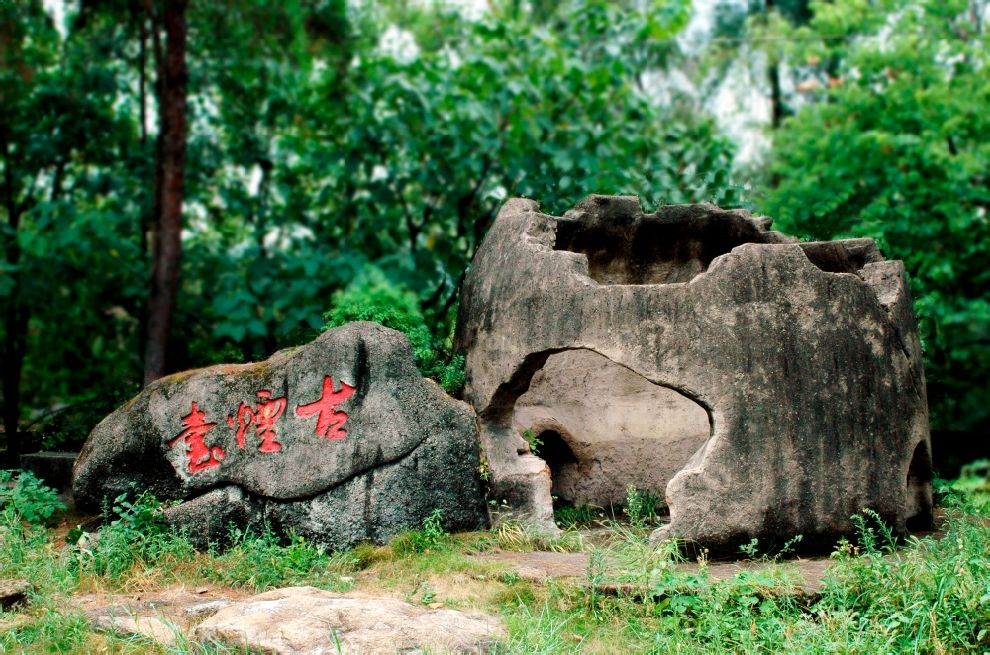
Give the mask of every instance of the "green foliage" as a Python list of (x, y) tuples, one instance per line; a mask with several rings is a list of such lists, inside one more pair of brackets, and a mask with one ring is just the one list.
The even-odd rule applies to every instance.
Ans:
[(990, 270), (985, 263), (990, 247), (990, 186), (987, 172), (990, 168), (990, 80), (985, 73), (990, 62), (987, 33), (966, 1), (895, 0), (873, 3), (844, 0), (812, 3), (815, 15), (809, 27), (796, 30), (788, 57), (805, 64), (799, 71), (812, 99), (774, 135), (772, 175), (778, 181), (762, 205), (783, 230), (817, 239), (851, 236), (875, 237), (887, 256), (905, 261), (925, 350), (928, 395), (936, 428), (961, 430), (979, 429), (990, 421), (990, 306)]
[[(733, 148), (695, 106), (681, 98), (661, 107), (647, 90), (643, 75), (665, 67), (690, 14), (687, 0), (659, 0), (643, 3), (576, 0), (563, 3), (493, 3), (480, 19), (466, 17), (447, 3), (367, 3), (240, 0), (230, 3), (192, 3), (189, 10), (189, 139), (185, 185), (182, 282), (172, 326), (171, 369), (258, 358), (311, 339), (321, 327), (327, 299), (373, 269), (402, 292), (385, 299), (405, 311), (412, 293), (429, 331), (417, 352), (421, 369), (453, 393), (463, 384), (463, 361), (451, 356), (449, 338), (460, 279), (504, 198), (519, 195), (538, 198), (549, 211), (560, 212), (591, 192), (640, 194), (646, 204), (710, 199), (733, 205), (738, 193), (729, 180)], [(155, 114), (153, 47), (146, 38), (147, 15), (139, 3), (85, 3), (66, 6), (66, 35), (61, 34), (39, 0), (0, 3), (5, 32), (0, 68), (0, 231), (21, 252), (0, 261), (0, 310), (15, 306), (24, 320), (0, 323), (0, 332), (23, 340), (22, 417), (66, 406), (93, 406), (47, 432), (48, 445), (76, 446), (105, 408), (140, 382), (140, 346), (150, 261), (147, 222), (153, 202), (154, 123), (141, 117)], [(396, 31), (412, 39), (407, 51), (387, 45)]]
[(464, 385), (464, 356), (450, 356), (448, 335), (447, 344), (435, 341), (416, 295), (400, 286), (389, 283), (380, 271), (373, 270), (360, 280), (353, 283), (345, 289), (334, 294), (331, 310), (324, 314), (324, 329), (329, 329), (354, 321), (372, 321), (401, 332), (407, 336), (412, 344), (417, 367), (423, 375), (435, 379), (448, 393), (457, 394)]
[(435, 509), (430, 515), (423, 520), (422, 528), (404, 533), (396, 537), (389, 543), (394, 554), (400, 557), (404, 557), (413, 554), (431, 552), (444, 552), (450, 547), (450, 535), (444, 529), (442, 523), (442, 513), (440, 509)]
[(492, 529), (493, 543), (499, 549), (524, 552), (535, 551), (560, 552), (576, 552), (584, 550), (584, 544), (581, 533), (573, 529), (567, 529), (559, 534), (549, 534), (545, 531), (535, 528), (530, 525), (512, 519), (502, 521)]
[(753, 560), (760, 559), (763, 561), (772, 561), (793, 553), (796, 547), (803, 539), (803, 535), (799, 534), (785, 541), (781, 547), (773, 553), (772, 558), (769, 552), (765, 552), (761, 554), (759, 542), (758, 538), (752, 538), (748, 543), (739, 545), (739, 551), (748, 559)]
[(638, 490), (635, 486), (630, 484), (626, 490), (626, 501), (625, 512), (632, 526), (636, 528), (644, 528), (649, 524), (656, 521), (658, 514), (658, 508), (665, 506), (662, 499), (654, 493), (647, 490)]
[(957, 480), (949, 484), (948, 489), (961, 497), (962, 505), (984, 514), (990, 514), (990, 460), (983, 459), (975, 461), (963, 467)]
[(17, 473), (15, 482), (15, 472), (7, 470), (0, 470), (0, 513), (9, 514), (9, 520), (17, 520), (39, 525), (50, 523), (57, 514), (65, 510), (64, 504), (59, 501), (56, 492), (42, 483), (37, 477), (27, 471)]
[(990, 582), (989, 530), (983, 520), (954, 516), (947, 522), (944, 539), (913, 539), (905, 550), (891, 551), (886, 529), (859, 528), (859, 557), (854, 557), (845, 552), (838, 553), (842, 563), (827, 579), (823, 598), (816, 608), (820, 615), (841, 617), (842, 626), (863, 647), (853, 649), (894, 652), (944, 650), (948, 652), (972, 652), (986, 650), (990, 643), (990, 633), (987, 629), (987, 589)]
[(267, 526), (263, 531), (243, 530), (232, 526), (230, 532), (230, 542), (223, 554), (215, 554), (199, 571), (207, 579), (230, 586), (239, 587), (246, 586), (258, 591), (303, 584), (342, 591), (347, 586), (340, 581), (339, 564), (321, 548), (313, 546), (300, 536), (289, 537), (287, 545)]
[(572, 505), (563, 505), (554, 509), (554, 522), (560, 527), (565, 529), (581, 525), (587, 525), (604, 516), (600, 509), (587, 505), (574, 506)]
[[(259, 589), (306, 583), (338, 590), (371, 584), (403, 594), (412, 603), (454, 605), (462, 601), (505, 618), (509, 637), (492, 648), (499, 653), (618, 652), (770, 652), (830, 653), (839, 652), (983, 652), (989, 648), (987, 590), (990, 586), (990, 529), (983, 515), (949, 510), (942, 534), (898, 544), (891, 531), (869, 511), (856, 516), (856, 537), (838, 544), (819, 593), (808, 594), (787, 563), (763, 558), (730, 579), (716, 580), (703, 554), (698, 566), (688, 567), (672, 541), (653, 548), (644, 532), (616, 522), (589, 547), (572, 531), (553, 539), (506, 523), (490, 536), (454, 537), (444, 534), (439, 514), (430, 515), (419, 532), (424, 548), (399, 554), (392, 548), (363, 547), (332, 556), (298, 538), (282, 542), (270, 532), (233, 531), (231, 547), (223, 553), (165, 552), (153, 559), (134, 560), (131, 575), (148, 591), (173, 585), (177, 577), (187, 584), (215, 583)], [(120, 572), (80, 570), (77, 556), (61, 554), (53, 532), (41, 527), (0, 521), (0, 578), (27, 578), (35, 587), (29, 607), (18, 619), (1, 614), (0, 649), (13, 652), (94, 652), (97, 639), (82, 615), (72, 610), (63, 596), (87, 584), (101, 588), (121, 584)], [(536, 586), (473, 555), (481, 547), (563, 549), (565, 538), (572, 548), (590, 548), (588, 572), (580, 584), (552, 579)], [(131, 543), (139, 544), (138, 529), (157, 536), (159, 503), (141, 496), (116, 503), (121, 518), (102, 529), (131, 533)], [(177, 650), (200, 652), (204, 647), (181, 640)], [(339, 574), (367, 568), (357, 581)], [(115, 653), (125, 643), (107, 643)]]
[(542, 439), (536, 434), (534, 430), (530, 428), (523, 431), (521, 435), (528, 445), (530, 453), (538, 456), (543, 443)]
[[(990, 527), (977, 517), (955, 514), (948, 520), (945, 538), (912, 539), (903, 549), (891, 549), (888, 529), (868, 513), (858, 516), (857, 546), (840, 547), (826, 575), (820, 597), (802, 594), (799, 580), (769, 559), (763, 568), (748, 569), (729, 579), (717, 581), (710, 578), (706, 560), (688, 570), (671, 544), (654, 550), (638, 532), (614, 526), (613, 539), (589, 565), (588, 584), (578, 598), (559, 592), (546, 601), (547, 615), (538, 621), (545, 633), (534, 630), (541, 605), (520, 614), (526, 620), (513, 630), (512, 653), (553, 641), (552, 652), (561, 652), (573, 639), (547, 639), (562, 624), (592, 650), (596, 647), (631, 652), (789, 652), (812, 653), (855, 652), (982, 652), (988, 645), (986, 590), (990, 581)], [(606, 586), (623, 586), (631, 591), (613, 598), (601, 593)]]
[(430, 357), (432, 338), (415, 294), (400, 287), (388, 283), (379, 271), (368, 276), (367, 280), (350, 285), (346, 290), (339, 291), (334, 294), (331, 309), (324, 315), (325, 323), (324, 328), (329, 329), (355, 321), (372, 321), (401, 332), (408, 336), (413, 346), (418, 363)]
[(135, 495), (123, 493), (115, 499), (112, 508), (115, 519), (100, 527), (95, 537), (78, 531), (71, 534), (75, 539), (72, 564), (78, 572), (105, 578), (112, 582), (119, 581), (136, 567), (166, 566), (191, 559), (194, 553), (194, 548), (186, 537), (169, 529), (163, 518), (163, 505), (148, 491)]
[(41, 652), (56, 653), (67, 653), (84, 652), (86, 637), (91, 634), (90, 622), (82, 611), (66, 611), (50, 599), (45, 599), (45, 603), (40, 609), (45, 610), (38, 620), (19, 625), (11, 629), (0, 631), (0, 651), (14, 653), (18, 652), (31, 653)]

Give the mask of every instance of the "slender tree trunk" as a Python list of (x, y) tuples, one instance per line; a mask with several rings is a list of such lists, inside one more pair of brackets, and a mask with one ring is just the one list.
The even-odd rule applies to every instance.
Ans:
[[(146, 164), (148, 152), (147, 146), (148, 134), (147, 125), (148, 71), (148, 29), (149, 15), (139, 8), (135, 8), (139, 29), (140, 48), (139, 53), (139, 108), (141, 161)], [(151, 203), (145, 197), (140, 206), (140, 216), (138, 221), (140, 256), (143, 270), (148, 270), (149, 260), (149, 232), (153, 221), (154, 201), (155, 196), (153, 191)], [(148, 297), (136, 299), (136, 314), (138, 318), (138, 361), (143, 364), (143, 349), (147, 343)], [(142, 165), (142, 179), (150, 169)], [(153, 187), (157, 187), (157, 180), (152, 180)]]
[(159, 67), (159, 143), (156, 167), (154, 228), (152, 248), (152, 272), (149, 298), (144, 380), (146, 384), (163, 376), (167, 369), (166, 353), (178, 289), (181, 254), (183, 183), (186, 153), (186, 113), (188, 72), (186, 62), (186, 18), (187, 0), (165, 0), (163, 21), (166, 39), (163, 61)]
[[(767, 74), (770, 88), (771, 112), (771, 125), (773, 129), (779, 128), (784, 117), (784, 110), (782, 94), (780, 82), (779, 63), (775, 55), (768, 56), (767, 69)], [(764, 20), (769, 12), (775, 8), (776, 0), (765, 0), (764, 7)]]
[(3, 150), (5, 162), (5, 207), (11, 236), (5, 250), (7, 262), (13, 269), (11, 276), (13, 284), (4, 313), (3, 373), (2, 378), (4, 401), (3, 419), (5, 431), (6, 454), (1, 466), (11, 468), (18, 467), (21, 447), (19, 432), (20, 404), (20, 385), (24, 359), (28, 314), (27, 309), (21, 306), (20, 293), (20, 275), (17, 268), (21, 255), (17, 237), (22, 210), (17, 201), (8, 148), (5, 140)]
[(768, 63), (768, 73), (771, 95), (771, 125), (774, 130), (780, 127), (784, 116), (784, 108), (780, 80), (778, 63), (772, 58)]

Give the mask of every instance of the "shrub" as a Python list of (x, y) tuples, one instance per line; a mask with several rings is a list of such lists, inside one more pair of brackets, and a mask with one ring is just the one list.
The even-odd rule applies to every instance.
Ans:
[(601, 509), (588, 505), (572, 506), (574, 505), (563, 505), (554, 509), (554, 521), (559, 527), (564, 528), (590, 524), (597, 519), (604, 518), (604, 514)]
[(638, 490), (635, 486), (630, 484), (626, 490), (626, 501), (625, 512), (632, 526), (638, 528), (645, 528), (650, 523), (655, 522), (658, 516), (658, 509), (663, 506), (663, 501), (659, 496), (647, 490)]
[[(68, 541), (76, 541), (76, 565), (81, 570), (116, 581), (136, 565), (141, 563), (166, 567), (174, 563), (191, 560), (196, 551), (184, 534), (172, 532), (163, 517), (164, 505), (150, 492), (145, 491), (131, 499), (131, 494), (125, 493), (116, 498), (112, 507), (112, 513), (118, 517), (100, 528), (95, 538), (89, 539), (79, 531), (70, 531)], [(104, 514), (111, 514), (108, 507)]]
[(249, 529), (242, 529), (232, 526), (230, 530), (230, 545), (223, 554), (216, 554), (199, 570), (203, 576), (213, 581), (236, 587), (250, 587), (257, 591), (299, 584), (335, 589), (342, 585), (337, 569), (351, 564), (336, 561), (321, 547), (312, 545), (301, 536), (289, 536), (286, 543), (266, 525), (260, 532)]
[(422, 528), (404, 533), (393, 539), (390, 545), (394, 554), (401, 557), (417, 553), (434, 552), (447, 550), (450, 545), (450, 536), (444, 529), (442, 525), (442, 513), (441, 509), (435, 509), (430, 515), (423, 520)]
[(324, 314), (325, 330), (355, 321), (372, 321), (401, 332), (409, 338), (414, 350), (417, 367), (424, 376), (434, 379), (450, 394), (457, 394), (464, 385), (464, 357), (452, 356), (446, 348), (435, 340), (428, 326), (426, 317), (420, 308), (418, 297), (409, 290), (391, 283), (379, 272), (371, 272), (345, 289), (334, 294), (331, 309)]
[(54, 490), (46, 486), (32, 473), (25, 471), (18, 473), (15, 481), (15, 472), (7, 470), (0, 470), (0, 512), (10, 513), (10, 518), (37, 525), (48, 524), (60, 512), (66, 508), (58, 499), (57, 494)]

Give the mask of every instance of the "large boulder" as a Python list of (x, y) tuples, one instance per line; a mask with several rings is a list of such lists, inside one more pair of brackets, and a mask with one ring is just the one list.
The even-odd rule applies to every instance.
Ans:
[(222, 538), (229, 522), (251, 525), (266, 521), (278, 528), (290, 528), (314, 541), (338, 548), (364, 541), (382, 542), (400, 532), (417, 526), (435, 509), (441, 509), (447, 529), (471, 529), (485, 523), (485, 508), (477, 472), (479, 453), (474, 414), (466, 404), (449, 398), (435, 383), (422, 377), (415, 366), (411, 345), (405, 335), (373, 323), (353, 323), (328, 331), (306, 346), (279, 352), (261, 363), (216, 366), (177, 374), (158, 380), (101, 422), (89, 437), (74, 467), (73, 492), (80, 507), (94, 507), (133, 487), (154, 492), (160, 499), (186, 501), (166, 511), (169, 521), (189, 529), (197, 540)]
[[(552, 500), (601, 504), (613, 502), (627, 483), (665, 496), (672, 520), (656, 537), (679, 537), (716, 549), (757, 538), (765, 545), (802, 534), (804, 544), (827, 546), (853, 529), (850, 516), (870, 507), (899, 532), (931, 524), (931, 470), (929, 426), (921, 352), (902, 263), (884, 260), (871, 239), (802, 243), (769, 229), (770, 220), (707, 205), (669, 206), (647, 215), (634, 197), (591, 196), (561, 217), (545, 215), (532, 200), (507, 201), (474, 259), (463, 288), (456, 346), (466, 354), (466, 398), (476, 409), (494, 497), (537, 526), (553, 531)], [(530, 428), (529, 443), (543, 441), (535, 455), (521, 433)]]

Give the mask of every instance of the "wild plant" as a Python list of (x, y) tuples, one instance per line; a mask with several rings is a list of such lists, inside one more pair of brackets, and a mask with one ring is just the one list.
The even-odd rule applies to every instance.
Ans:
[(0, 470), (0, 512), (7, 515), (6, 522), (19, 521), (37, 525), (47, 525), (60, 513), (65, 510), (64, 504), (59, 500), (56, 492), (42, 483), (35, 475), (27, 471)]
[(450, 536), (442, 526), (442, 511), (438, 508), (423, 520), (421, 528), (403, 533), (392, 540), (390, 544), (394, 554), (400, 557), (416, 553), (435, 552), (442, 552), (449, 549), (451, 541)]

